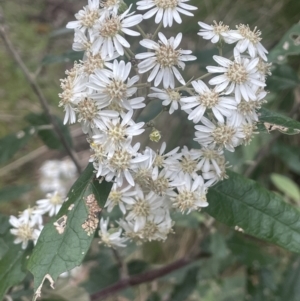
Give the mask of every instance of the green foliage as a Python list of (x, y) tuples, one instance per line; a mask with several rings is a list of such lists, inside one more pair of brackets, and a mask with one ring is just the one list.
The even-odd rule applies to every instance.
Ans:
[(17, 245), (13, 243), (14, 237), (9, 234), (4, 237), (5, 241), (9, 250), (4, 254), (0, 261), (0, 300), (2, 300), (7, 290), (11, 287), (20, 283), (24, 279), (26, 275), (26, 270), (25, 272), (24, 266), (28, 252), (22, 249), (20, 244)]
[(299, 134), (300, 132), (300, 122), (297, 121), (290, 118), (269, 110), (263, 107), (260, 111), (260, 121), (258, 124), (258, 128), (260, 132), (265, 132), (270, 131), (277, 130), (284, 134), (290, 135)]
[(243, 229), (245, 233), (261, 239), (281, 246), (293, 252), (300, 253), (300, 215), (299, 211), (287, 204), (276, 194), (269, 191), (254, 181), (247, 179), (233, 172), (228, 172), (230, 179), (220, 182), (209, 190), (208, 197), (209, 206), (204, 210), (209, 214), (221, 222), (226, 224), (231, 227), (237, 226)]
[(81, 60), (83, 56), (83, 52), (78, 52), (71, 50), (66, 52), (65, 52), (60, 55), (49, 55), (45, 56), (42, 62), (42, 64), (46, 65), (59, 63), (72, 62), (76, 61)]
[(180, 301), (185, 300), (187, 299), (189, 295), (191, 295), (197, 284), (197, 276), (199, 267), (194, 267), (196, 268), (191, 268), (186, 274), (183, 281), (179, 284), (175, 285), (174, 289), (169, 300), (170, 301)]
[(298, 185), (293, 181), (289, 178), (285, 176), (278, 174), (274, 173), (272, 174), (271, 175), (271, 180), (276, 188), (282, 192), (283, 192), (283, 194), (295, 201), (295, 202), (299, 204), (300, 202), (300, 191)]
[(0, 139), (0, 164), (4, 164), (5, 163), (15, 155), (15, 153), (25, 146), (29, 140), (35, 133), (35, 129), (32, 127), (26, 127), (26, 128), (16, 133), (10, 134)]
[(291, 29), (287, 31), (281, 39), (279, 43), (275, 46), (269, 54), (269, 60), (273, 62), (280, 63), (285, 63), (286, 61), (287, 56), (292, 55), (300, 54), (300, 24), (295, 24), (295, 25), (291, 27)]
[(36, 290), (43, 282), (45, 275), (49, 274), (52, 278), (55, 281), (60, 274), (73, 268), (80, 265), (87, 253), (93, 238), (93, 232), (90, 236), (82, 227), (88, 217), (89, 212), (85, 201), (87, 196), (94, 194), (97, 200), (102, 204), (105, 202), (112, 184), (104, 182), (99, 186), (95, 184), (93, 169), (93, 165), (89, 164), (78, 180), (75, 183), (71, 189), (67, 200), (62, 207), (55, 219), (58, 220), (63, 216), (67, 217), (65, 225), (60, 233), (53, 224), (54, 220), (45, 225), (28, 263), (28, 268), (34, 276), (35, 280), (34, 286)]
[[(41, 139), (49, 148), (54, 149), (58, 149), (62, 150), (63, 148), (62, 144), (57, 135), (53, 129), (42, 129), (38, 130), (38, 135)], [(25, 118), (30, 124), (37, 127), (49, 124), (49, 120), (45, 113), (38, 114), (30, 113)], [(55, 116), (54, 117), (61, 131), (65, 137), (68, 143), (72, 148), (72, 139), (70, 134), (69, 129), (66, 125), (64, 125), (62, 121), (59, 117)]]

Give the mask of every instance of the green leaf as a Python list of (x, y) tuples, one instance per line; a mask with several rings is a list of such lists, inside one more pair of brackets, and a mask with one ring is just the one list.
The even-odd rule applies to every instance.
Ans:
[(256, 261), (261, 265), (266, 265), (274, 263), (275, 258), (269, 254), (265, 252), (263, 247), (256, 244), (248, 239), (245, 238), (245, 235), (236, 233), (227, 241), (227, 245), (236, 259), (248, 266), (252, 267)]
[(27, 252), (21, 248), (21, 244), (15, 244), (12, 242), (14, 238), (12, 235), (7, 235), (5, 241), (9, 241), (9, 252), (6, 252), (4, 256), (0, 261), (0, 300), (2, 300), (7, 290), (11, 287), (15, 285), (20, 283), (25, 277), (26, 273), (23, 269), (24, 263), (28, 254), (28, 250)]
[[(57, 135), (54, 130), (48, 129), (44, 130), (40, 130), (38, 131), (38, 135), (45, 144), (46, 145), (51, 149), (64, 149)], [(49, 124), (49, 120), (45, 113), (38, 114), (30, 113), (25, 118), (30, 124), (36, 126), (36, 127), (45, 125)], [(69, 130), (68, 126), (64, 125), (62, 121), (59, 117), (55, 116), (54, 117), (61, 131), (65, 137), (70, 146), (72, 147), (72, 139)]]
[(260, 120), (257, 126), (260, 132), (267, 132), (269, 129), (269, 132), (274, 131), (279, 131), (284, 134), (290, 135), (299, 134), (300, 132), (300, 122), (297, 121), (285, 116), (275, 112), (271, 111), (267, 110), (269, 109), (262, 108), (259, 113), (260, 113), (260, 117), (259, 118)]
[(71, 50), (59, 55), (49, 55), (45, 56), (43, 60), (42, 59), (42, 64), (46, 65), (48, 64), (52, 64), (66, 62), (72, 62), (80, 60), (83, 58), (83, 52), (78, 52)]
[(272, 92), (275, 92), (288, 89), (292, 89), (296, 87), (300, 82), (297, 73), (288, 65), (279, 65), (273, 70), (272, 71), (272, 76), (268, 77), (267, 80), (267, 85), (268, 89)]
[(285, 63), (286, 61), (287, 56), (300, 54), (300, 45), (299, 41), (300, 37), (300, 25), (299, 23), (294, 25), (291, 29), (287, 31), (278, 44), (273, 48), (268, 57), (271, 62), (281, 63)]
[(300, 252), (300, 212), (290, 205), (284, 202), (280, 196), (267, 190), (257, 183), (228, 170), (229, 179), (221, 182), (209, 189), (208, 196), (209, 207), (204, 208), (206, 212), (215, 218), (231, 227), (237, 226), (242, 228), (245, 233), (261, 239), (278, 245), (293, 252)]
[(23, 194), (31, 190), (32, 187), (29, 185), (24, 185), (20, 186), (14, 186), (6, 187), (0, 190), (0, 203), (6, 201), (6, 202), (9, 201), (14, 200), (21, 196)]
[(298, 203), (300, 203), (300, 191), (298, 185), (293, 181), (287, 177), (286, 176), (274, 173), (272, 174), (271, 175), (271, 179), (272, 183), (276, 186), (276, 188), (283, 192), (284, 194), (292, 199)]
[(0, 238), (0, 260), (1, 260), (8, 250), (9, 248), (8, 246), (2, 238)]
[(28, 263), (28, 268), (34, 276), (34, 285), (35, 291), (42, 285), (45, 275), (49, 274), (54, 282), (62, 272), (68, 271), (81, 264), (88, 250), (93, 239), (93, 235), (89, 235), (85, 231), (82, 226), (88, 218), (89, 211), (86, 202), (87, 196), (93, 194), (102, 205), (108, 197), (108, 193), (113, 183), (106, 183), (104, 180), (100, 186), (95, 187), (97, 180), (94, 179), (93, 165), (90, 163), (71, 189), (68, 195), (68, 199), (63, 205), (55, 219), (60, 225), (63, 218), (65, 220), (64, 227), (61, 228), (54, 225), (53, 220), (45, 225)]
[(16, 133), (12, 134), (10, 134), (0, 139), (0, 164), (4, 164), (5, 163), (14, 156), (14, 154), (26, 145), (26, 144), (33, 135), (35, 131), (33, 127), (28, 127)]
[(182, 301), (187, 299), (189, 295), (193, 292), (197, 284), (197, 276), (199, 267), (196, 267), (189, 270), (188, 271), (185, 276), (184, 280), (179, 284), (175, 286), (173, 291), (171, 295), (170, 301)]
[(9, 217), (0, 213), (0, 235), (5, 235), (8, 230), (10, 226), (9, 221)]

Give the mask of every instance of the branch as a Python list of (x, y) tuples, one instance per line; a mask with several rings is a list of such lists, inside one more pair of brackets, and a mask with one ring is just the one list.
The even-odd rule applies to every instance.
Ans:
[(15, 61), (19, 66), (23, 73), (26, 79), (30, 85), (34, 93), (36, 94), (43, 109), (50, 122), (53, 126), (54, 130), (66, 151), (74, 163), (77, 169), (79, 174), (81, 173), (81, 167), (79, 163), (75, 152), (72, 150), (67, 141), (62, 133), (60, 128), (52, 114), (50, 113), (50, 109), (47, 101), (42, 91), (34, 78), (30, 73), (30, 72), (24, 63), (22, 59), (15, 49), (13, 45), (6, 32), (4, 22), (4, 17), (0, 9), (0, 35), (3, 40), (5, 45)]
[(147, 272), (136, 275), (126, 279), (121, 280), (118, 282), (102, 290), (91, 295), (91, 300), (93, 301), (97, 300), (101, 300), (109, 296), (127, 288), (127, 287), (134, 286), (144, 283), (152, 281), (158, 278), (162, 277), (175, 271), (186, 266), (191, 263), (201, 258), (205, 258), (210, 257), (209, 253), (202, 252), (193, 257), (188, 258), (184, 257), (176, 261), (161, 268), (152, 270)]

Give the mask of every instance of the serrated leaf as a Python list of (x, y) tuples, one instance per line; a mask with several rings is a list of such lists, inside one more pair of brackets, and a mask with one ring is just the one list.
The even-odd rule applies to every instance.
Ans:
[(269, 57), (269, 61), (279, 63), (285, 63), (286, 61), (287, 56), (300, 54), (300, 24), (298, 23), (291, 27), (291, 29), (287, 31), (280, 41), (272, 50), (269, 54), (268, 59)]
[(228, 171), (229, 179), (221, 182), (209, 189), (208, 196), (209, 206), (204, 210), (219, 221), (231, 227), (237, 226), (243, 229), (245, 233), (266, 241), (272, 243), (276, 244), (290, 251), (300, 253), (300, 212), (290, 205), (284, 202), (280, 196), (267, 190), (257, 183), (233, 172)]
[(264, 132), (279, 131), (284, 134), (291, 135), (299, 134), (300, 132), (300, 124), (299, 122), (288, 117), (264, 108), (262, 108), (259, 113), (260, 113), (259, 122), (257, 125), (259, 131)]
[(46, 65), (48, 64), (52, 64), (66, 62), (73, 62), (77, 60), (81, 60), (83, 57), (83, 52), (78, 52), (71, 50), (59, 55), (49, 55), (45, 56), (43, 60), (42, 59), (42, 64)]
[[(108, 197), (108, 193), (111, 187), (112, 183), (103, 182), (100, 186), (101, 190), (97, 189), (95, 185), (97, 181), (94, 180), (93, 165), (90, 163), (82, 174), (72, 187), (68, 195), (68, 199), (63, 205), (55, 219), (45, 225), (28, 263), (28, 268), (34, 276), (34, 287), (36, 291), (43, 282), (45, 275), (49, 274), (55, 282), (57, 278), (61, 273), (68, 271), (81, 264), (88, 250), (93, 239), (93, 235), (89, 235), (82, 227), (88, 217), (89, 212), (86, 203), (87, 196), (94, 194), (97, 199), (103, 204)], [(63, 218), (65, 222), (65, 226), (61, 229), (53, 223), (56, 219), (57, 225), (60, 225)]]
[[(54, 130), (48, 129), (44, 130), (40, 130), (38, 131), (38, 135), (41, 139), (49, 148), (54, 149), (64, 149), (57, 135)], [(25, 118), (30, 124), (37, 127), (40, 126), (49, 124), (49, 122), (48, 117), (43, 113), (39, 114), (29, 113)], [(54, 117), (60, 129), (68, 143), (72, 148), (72, 139), (69, 130), (68, 126), (64, 125), (62, 121), (59, 117), (55, 116)]]
[(300, 191), (298, 185), (293, 181), (287, 177), (286, 176), (274, 173), (272, 174), (271, 175), (271, 179), (272, 183), (276, 186), (276, 188), (295, 201), (299, 203), (300, 201)]
[(35, 131), (33, 127), (26, 127), (26, 128), (16, 133), (10, 134), (0, 139), (0, 164), (4, 164), (5, 163), (14, 156), (14, 154), (26, 145), (26, 144), (33, 135)]
[(2, 300), (7, 290), (11, 287), (15, 285), (20, 283), (25, 277), (26, 273), (23, 269), (24, 263), (28, 254), (26, 251), (21, 248), (21, 244), (15, 244), (12, 242), (14, 238), (12, 235), (7, 235), (5, 241), (9, 241), (9, 252), (6, 252), (2, 259), (0, 261), (0, 300)]
[(194, 290), (197, 284), (197, 276), (199, 267), (196, 267), (189, 270), (188, 271), (185, 276), (184, 280), (179, 284), (175, 286), (170, 298), (169, 301), (179, 301), (186, 300), (188, 297)]
[(21, 186), (14, 186), (6, 187), (0, 190), (0, 203), (3, 202), (7, 202), (15, 199), (19, 197), (23, 194), (31, 190), (32, 187), (29, 185), (23, 185)]

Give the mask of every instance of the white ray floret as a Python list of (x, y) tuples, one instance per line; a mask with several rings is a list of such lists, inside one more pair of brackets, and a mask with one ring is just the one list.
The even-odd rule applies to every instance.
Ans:
[(234, 149), (243, 142), (244, 135), (241, 128), (236, 128), (234, 125), (227, 121), (227, 123), (221, 123), (215, 124), (205, 117), (203, 117), (201, 121), (204, 125), (196, 125), (195, 127), (196, 131), (194, 140), (198, 142), (199, 144), (204, 146), (215, 145), (221, 148), (224, 147), (229, 151), (234, 152)]
[(221, 22), (217, 23), (218, 22), (214, 21), (214, 25), (209, 25), (203, 22), (198, 22), (199, 26), (202, 28), (198, 33), (198, 35), (202, 36), (202, 38), (207, 40), (211, 40), (212, 43), (218, 43), (219, 41), (223, 41), (226, 43), (231, 44), (236, 42), (239, 38), (239, 36), (235, 37), (235, 36), (234, 32), (229, 29), (229, 26), (225, 25)]
[(101, 239), (100, 243), (102, 243), (109, 247), (115, 248), (116, 247), (126, 247), (125, 241), (126, 243), (127, 239), (128, 238), (121, 237), (122, 233), (122, 229), (120, 228), (112, 228), (108, 230), (109, 218), (105, 220), (106, 219), (101, 218), (100, 222), (100, 226), (99, 235)]
[(124, 55), (124, 48), (128, 48), (131, 46), (126, 39), (121, 34), (126, 34), (132, 36), (138, 36), (141, 34), (128, 28), (132, 27), (138, 24), (143, 20), (142, 15), (133, 15), (135, 12), (129, 13), (132, 5), (124, 12), (120, 16), (114, 13), (101, 21), (95, 26), (92, 35), (93, 40), (92, 51), (94, 55), (100, 51), (102, 55), (112, 57), (116, 50), (120, 55)]
[(196, 7), (185, 3), (190, 0), (143, 0), (137, 2), (137, 10), (146, 10), (151, 9), (143, 15), (143, 19), (148, 19), (156, 15), (155, 19), (155, 23), (159, 24), (162, 20), (164, 27), (171, 27), (173, 24), (173, 20), (181, 25), (182, 21), (179, 13), (189, 16), (195, 16), (189, 11), (198, 9)]
[(169, 113), (171, 114), (176, 110), (180, 109), (179, 108), (179, 105), (182, 104), (182, 98), (181, 94), (177, 91), (173, 89), (167, 89), (165, 90), (153, 87), (153, 88), (150, 89), (154, 92), (149, 94), (148, 93), (148, 97), (159, 98), (157, 99), (163, 100), (162, 105), (167, 106), (169, 106), (170, 104)]
[(194, 96), (186, 97), (182, 98), (182, 102), (185, 103), (181, 108), (184, 110), (188, 109), (192, 109), (187, 118), (195, 123), (198, 123), (204, 115), (207, 110), (211, 110), (216, 119), (220, 122), (224, 123), (224, 117), (228, 117), (232, 115), (232, 110), (236, 110), (236, 101), (228, 97), (224, 97), (220, 95), (213, 89), (209, 89), (203, 81), (199, 80), (191, 83), (195, 90), (197, 94)]
[(131, 70), (131, 63), (127, 63), (126, 65), (124, 61), (117, 62), (119, 61), (115, 60), (112, 66), (112, 71), (108, 70), (96, 70), (94, 75), (90, 75), (90, 82), (86, 85), (96, 92), (91, 96), (96, 100), (97, 100), (101, 108), (109, 106), (112, 102), (116, 102), (127, 110), (132, 110), (134, 105), (134, 101), (140, 104), (140, 102), (145, 99), (140, 97), (132, 98), (129, 102), (129, 98), (133, 96), (136, 92), (137, 88), (133, 86), (139, 79), (137, 75), (131, 78), (128, 78), (129, 74)]
[(149, 39), (144, 39), (139, 43), (146, 48), (153, 50), (153, 52), (149, 52), (141, 53), (136, 55), (136, 59), (142, 60), (138, 65), (139, 73), (145, 73), (152, 70), (147, 80), (150, 82), (154, 80), (154, 87), (158, 86), (162, 82), (165, 89), (171, 88), (174, 89), (175, 87), (175, 82), (174, 75), (181, 84), (185, 85), (185, 81), (180, 73), (177, 68), (178, 67), (183, 70), (185, 67), (185, 61), (192, 61), (196, 59), (196, 56), (191, 55), (192, 51), (186, 50), (177, 49), (182, 39), (182, 33), (178, 33), (176, 37), (172, 37), (168, 39), (160, 32), (158, 35), (160, 40), (158, 43), (153, 41)]
[(72, 29), (80, 29), (85, 34), (86, 30), (90, 33), (92, 32), (93, 28), (98, 20), (101, 14), (99, 7), (99, 0), (88, 0), (88, 5), (86, 6), (76, 14), (75, 15), (77, 21), (72, 21), (68, 23), (66, 27)]
[(64, 199), (59, 192), (55, 191), (55, 192), (47, 194), (45, 199), (38, 200), (36, 203), (37, 203), (37, 207), (35, 211), (37, 213), (43, 215), (47, 213), (51, 217), (57, 214), (59, 211), (61, 207), (64, 202)]
[(255, 101), (256, 97), (255, 93), (258, 87), (264, 87), (266, 84), (260, 80), (260, 76), (258, 72), (256, 67), (259, 61), (259, 58), (250, 59), (246, 58), (242, 58), (239, 56), (235, 57), (234, 61), (232, 61), (223, 57), (214, 55), (213, 58), (221, 67), (214, 66), (210, 66), (206, 67), (209, 73), (224, 73), (209, 80), (209, 84), (216, 85), (215, 90), (217, 92), (221, 92), (223, 91), (227, 94), (235, 93), (235, 100), (239, 103), (242, 97), (247, 101), (250, 99)]

